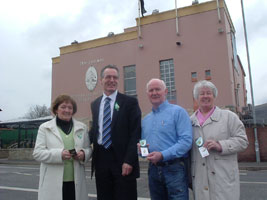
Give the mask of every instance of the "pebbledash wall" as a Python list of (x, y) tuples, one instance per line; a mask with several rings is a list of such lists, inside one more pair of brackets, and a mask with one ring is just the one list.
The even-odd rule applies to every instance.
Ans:
[(69, 94), (78, 102), (78, 111), (75, 117), (88, 124), (91, 119), (90, 103), (97, 97), (102, 95), (102, 87), (100, 81), (100, 72), (104, 65), (115, 64), (120, 69), (119, 92), (137, 96), (143, 115), (151, 111), (151, 106), (146, 94), (146, 84), (152, 78), (160, 78), (166, 81), (168, 89), (172, 92), (168, 95), (169, 102), (181, 105), (191, 114), (197, 106), (193, 99), (192, 90), (195, 83), (200, 80), (206, 79), (211, 81), (217, 86), (219, 93), (216, 103), (217, 106), (231, 109), (241, 115), (243, 107), (247, 106), (246, 88), (244, 79), (245, 75), (241, 62), (236, 54), (235, 41), (235, 30), (224, 0), (219, 0), (219, 10), (215, 1), (207, 2), (178, 9), (178, 35), (176, 29), (176, 11), (172, 10), (145, 16), (140, 19), (140, 30), (139, 25), (139, 18), (136, 19), (136, 26), (125, 29), (123, 33), (119, 34), (110, 33), (107, 37), (81, 42), (74, 41), (71, 45), (60, 47), (60, 56), (52, 58), (52, 101), (60, 94)]

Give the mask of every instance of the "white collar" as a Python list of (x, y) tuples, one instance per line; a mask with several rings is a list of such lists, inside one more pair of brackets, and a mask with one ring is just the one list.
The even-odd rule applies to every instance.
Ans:
[(116, 89), (116, 91), (112, 93), (112, 94), (108, 96), (104, 93), (103, 92), (103, 96), (102, 100), (105, 100), (107, 96), (108, 97), (112, 100), (111, 101), (115, 102), (118, 91)]

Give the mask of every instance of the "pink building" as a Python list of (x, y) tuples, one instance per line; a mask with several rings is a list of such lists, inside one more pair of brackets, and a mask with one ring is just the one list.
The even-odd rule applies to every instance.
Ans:
[(60, 56), (53, 58), (52, 75), (52, 101), (58, 95), (63, 93), (71, 95), (78, 102), (78, 111), (75, 117), (86, 122), (91, 120), (90, 102), (102, 94), (102, 87), (100, 81), (100, 72), (103, 66), (110, 64), (116, 65), (120, 70), (119, 91), (137, 97), (142, 111), (144, 115), (151, 111), (151, 105), (146, 96), (146, 83), (152, 78), (161, 78), (165, 81), (170, 92), (168, 96), (169, 101), (180, 105), (187, 109), (190, 114), (197, 106), (194, 102), (192, 92), (193, 86), (197, 81), (205, 79), (212, 81), (217, 87), (219, 91), (216, 105), (220, 107), (227, 107), (241, 115), (243, 107), (247, 106), (246, 88), (244, 79), (245, 75), (242, 65), (236, 53), (235, 42), (235, 30), (226, 5), (224, 1), (220, 0), (218, 8), (215, 0), (178, 9), (178, 17), (176, 17), (176, 9), (160, 13), (155, 12), (151, 15), (136, 19), (137, 26), (125, 29), (123, 33), (115, 35), (111, 33), (106, 37), (83, 42), (74, 42), (69, 46), (60, 47)]

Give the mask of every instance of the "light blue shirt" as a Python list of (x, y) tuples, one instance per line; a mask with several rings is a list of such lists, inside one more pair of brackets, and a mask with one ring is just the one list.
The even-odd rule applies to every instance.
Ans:
[(163, 161), (167, 161), (186, 156), (187, 152), (191, 149), (192, 145), (192, 127), (190, 119), (188, 113), (181, 107), (177, 105), (171, 104), (166, 100), (156, 109), (152, 109), (152, 112), (145, 116), (145, 117), (142, 121), (142, 139), (146, 139), (147, 144), (149, 144), (149, 152), (155, 152), (153, 151), (161, 152), (163, 156)]

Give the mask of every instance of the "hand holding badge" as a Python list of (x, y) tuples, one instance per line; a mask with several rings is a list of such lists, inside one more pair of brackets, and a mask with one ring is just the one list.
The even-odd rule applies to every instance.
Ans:
[(208, 152), (207, 148), (203, 147), (204, 142), (202, 137), (198, 137), (200, 138), (196, 139), (196, 142), (195, 142), (198, 147), (200, 153), (202, 157), (203, 158), (207, 156), (209, 156), (209, 152)]
[(73, 157), (77, 155), (77, 153), (75, 149), (71, 149), (70, 151), (69, 149), (69, 152), (71, 155)]
[(141, 156), (143, 157), (147, 157), (148, 153), (149, 155), (148, 148), (148, 147), (146, 143), (146, 140), (140, 140), (139, 142), (140, 146)]

